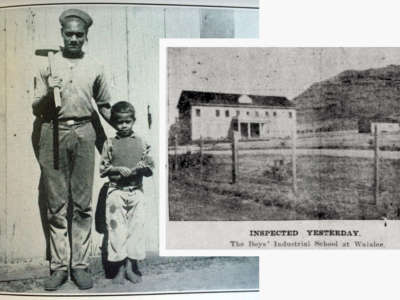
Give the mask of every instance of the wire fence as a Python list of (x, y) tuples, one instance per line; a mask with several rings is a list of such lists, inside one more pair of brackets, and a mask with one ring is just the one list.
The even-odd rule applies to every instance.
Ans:
[(236, 194), (268, 203), (272, 201), (272, 205), (284, 205), (289, 200), (293, 206), (295, 202), (315, 202), (315, 214), (320, 218), (344, 218), (340, 211), (351, 210), (351, 207), (366, 205), (373, 206), (392, 206), (392, 210), (398, 210), (394, 213), (399, 216), (400, 205), (396, 195), (400, 192), (397, 182), (400, 175), (400, 160), (388, 159), (381, 158), (379, 130), (375, 130), (372, 148), (374, 152), (373, 156), (365, 157), (351, 157), (341, 153), (347, 150), (335, 149), (337, 155), (331, 153), (327, 155), (298, 155), (294, 136), (285, 149), (243, 149), (246, 143), (241, 141), (236, 137), (232, 139), (231, 143), (212, 143), (200, 140), (198, 144), (185, 147), (176, 146), (170, 148), (169, 165), (170, 183), (177, 184), (185, 184), (227, 195)]
[[(185, 176), (194, 177), (201, 181), (220, 182), (235, 184), (247, 181), (257, 182), (257, 180), (252, 180), (248, 170), (253, 167), (257, 168), (261, 161), (264, 168), (262, 176), (267, 180), (274, 180), (287, 183), (292, 186), (294, 192), (297, 192), (296, 167), (296, 148), (293, 139), (291, 149), (289, 155), (285, 154), (270, 155), (264, 158), (256, 157), (249, 161), (247, 153), (239, 150), (240, 143), (238, 135), (234, 135), (230, 143), (220, 144), (210, 141), (204, 141), (200, 139), (197, 145), (194, 145), (181, 147), (176, 144), (170, 148), (169, 157), (169, 170), (171, 175), (178, 173), (185, 173)], [(257, 174), (253, 179), (260, 178)], [(252, 163), (256, 163), (255, 167)]]

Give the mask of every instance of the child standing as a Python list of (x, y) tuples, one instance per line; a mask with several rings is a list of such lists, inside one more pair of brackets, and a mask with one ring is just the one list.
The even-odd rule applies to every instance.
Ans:
[(132, 282), (136, 283), (141, 281), (141, 275), (136, 262), (145, 258), (145, 234), (144, 230), (145, 214), (145, 199), (142, 182), (143, 177), (151, 176), (154, 163), (149, 154), (150, 148), (132, 129), (136, 119), (134, 107), (128, 102), (121, 101), (112, 106), (110, 122), (117, 131), (116, 137), (107, 139), (103, 148), (100, 169), (101, 177), (108, 176), (110, 181), (106, 202), (106, 223), (109, 238), (107, 252), (108, 260), (118, 266), (118, 272), (112, 282), (123, 283), (125, 277)]

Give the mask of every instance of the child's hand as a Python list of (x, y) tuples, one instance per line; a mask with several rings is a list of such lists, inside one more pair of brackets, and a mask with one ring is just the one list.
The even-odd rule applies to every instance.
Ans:
[(132, 169), (131, 170), (131, 175), (138, 175), (138, 173), (140, 170), (140, 169), (136, 167)]
[(54, 88), (56, 87), (61, 88), (62, 86), (62, 78), (60, 78), (56, 76), (49, 76), (48, 80), (48, 84), (49, 88), (53, 89)]
[(131, 175), (131, 169), (130, 169), (126, 167), (118, 167), (118, 170), (120, 174), (124, 177), (127, 177)]
[(114, 181), (115, 182), (121, 180), (121, 178), (122, 176), (118, 174), (119, 175), (109, 175), (109, 177), (110, 181)]

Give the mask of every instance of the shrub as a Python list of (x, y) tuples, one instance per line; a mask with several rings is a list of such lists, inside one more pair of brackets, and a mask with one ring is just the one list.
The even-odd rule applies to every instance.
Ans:
[[(192, 153), (189, 151), (186, 153), (177, 155), (177, 159), (178, 169), (197, 168), (200, 166), (200, 153)], [(203, 156), (202, 165), (208, 167), (214, 165), (215, 165), (215, 160), (212, 154), (203, 154)], [(176, 169), (175, 162), (175, 156), (173, 155), (169, 155), (169, 169)]]

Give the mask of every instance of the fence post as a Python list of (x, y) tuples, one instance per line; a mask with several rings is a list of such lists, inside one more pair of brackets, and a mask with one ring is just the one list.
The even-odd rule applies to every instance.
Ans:
[(202, 180), (203, 176), (202, 177), (203, 173), (203, 139), (201, 135), (200, 137), (200, 143), (199, 160), (199, 166), (200, 176), (200, 180)]
[(378, 204), (379, 198), (379, 135), (378, 126), (376, 123), (374, 126), (374, 205)]
[(292, 177), (293, 191), (295, 195), (297, 192), (297, 172), (296, 153), (296, 130), (294, 127), (292, 134), (292, 173)]
[(178, 157), (177, 153), (178, 149), (178, 136), (176, 133), (175, 138), (175, 145), (174, 158), (175, 168), (173, 169), (178, 170)]
[(237, 180), (238, 174), (238, 136), (235, 131), (234, 133), (233, 131), (232, 146), (232, 184), (235, 184)]

